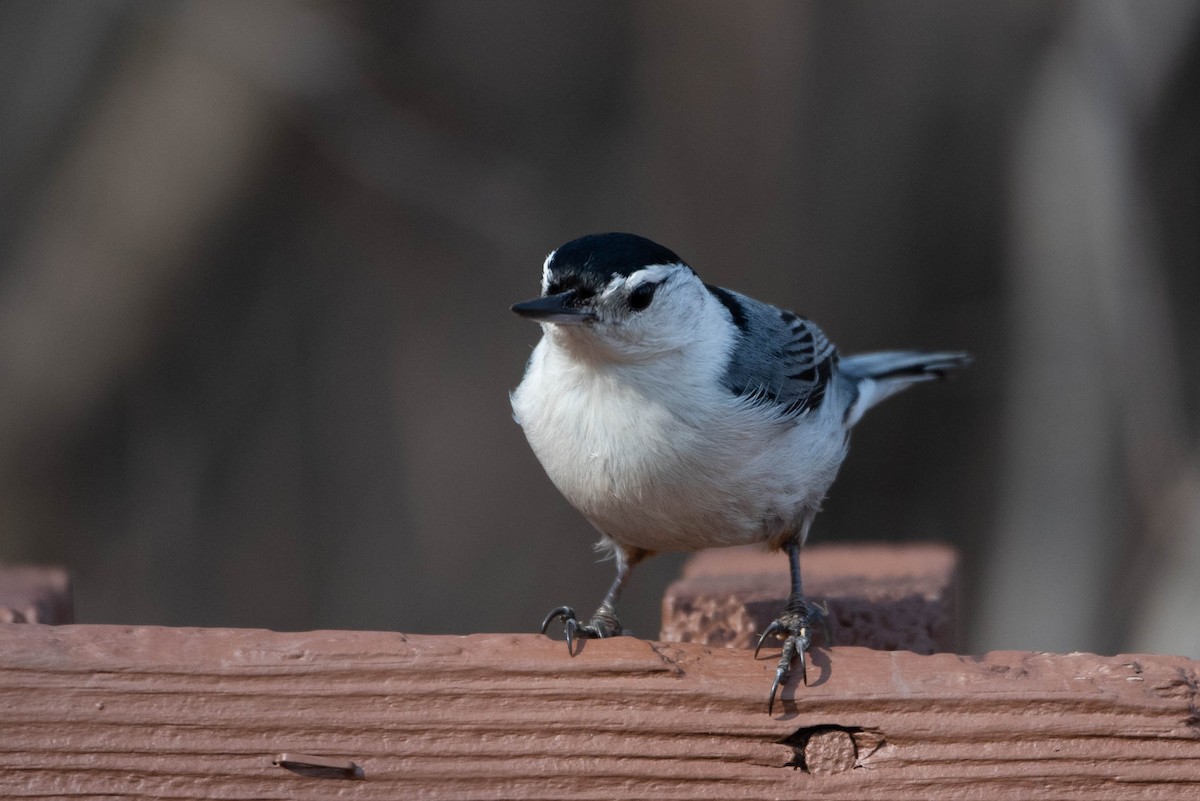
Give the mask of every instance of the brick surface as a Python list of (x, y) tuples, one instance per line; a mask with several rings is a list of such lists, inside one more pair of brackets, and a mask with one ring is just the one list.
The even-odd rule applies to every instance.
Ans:
[[(927, 544), (894, 544), (816, 545), (803, 549), (801, 563), (805, 592), (810, 599), (828, 604), (836, 645), (856, 645), (885, 650), (908, 650), (923, 654), (957, 651), (959, 644), (957, 616), (957, 553), (947, 545)], [(660, 640), (752, 649), (759, 635), (780, 612), (789, 592), (787, 555), (752, 548), (732, 548), (701, 552), (686, 563), (682, 577), (669, 587), (663, 599), (663, 619)]]
[(58, 567), (12, 566), (0, 565), (0, 622), (17, 623), (65, 624), (73, 622), (73, 605), (71, 585), (67, 570)]

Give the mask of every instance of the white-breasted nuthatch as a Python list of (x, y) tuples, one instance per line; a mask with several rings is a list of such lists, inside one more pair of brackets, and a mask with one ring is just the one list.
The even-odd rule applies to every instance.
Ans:
[(842, 358), (820, 329), (807, 319), (726, 289), (704, 284), (690, 266), (665, 247), (630, 233), (589, 235), (562, 245), (544, 260), (541, 297), (512, 306), (513, 312), (541, 323), (544, 333), (511, 400), (516, 419), (552, 482), (601, 534), (599, 546), (616, 556), (617, 577), (594, 615), (584, 624), (570, 607), (556, 607), (543, 622), (543, 633), (554, 619), (563, 619), (569, 650), (576, 638), (603, 638), (623, 633), (614, 606), (634, 564), (655, 553), (757, 543), (789, 553), (792, 590), (781, 615), (762, 633), (784, 640), (767, 711), (799, 654), (802, 677), (815, 625), (827, 627), (824, 610), (803, 597), (799, 563), (801, 546), (847, 451), (849, 431), (867, 409), (910, 384), (938, 377), (971, 361), (961, 352), (885, 351)]

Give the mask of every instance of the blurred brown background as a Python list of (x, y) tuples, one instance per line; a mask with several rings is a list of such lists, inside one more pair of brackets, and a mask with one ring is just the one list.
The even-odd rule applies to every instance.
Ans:
[[(76, 575), (78, 617), (85, 622), (396, 629), (416, 632), (529, 631), (560, 602), (591, 610), (612, 577), (588, 547), (596, 536), (551, 488), (511, 419), (507, 398), (539, 333), (507, 308), (537, 292), (541, 259), (557, 244), (588, 232), (628, 229), (680, 252), (705, 278), (815, 317), (845, 352), (894, 346), (969, 348), (978, 362), (956, 381), (914, 389), (867, 416), (812, 538), (954, 541), (967, 555), (971, 647), (1167, 651), (1200, 656), (1200, 472), (1196, 469), (1200, 396), (1200, 103), (1200, 6), (1193, 2), (1067, 3), (873, 3), (58, 2), (10, 0), (0, 6), (0, 559), (67, 564)], [(623, 610), (637, 634), (657, 634), (657, 600), (680, 560), (666, 555), (638, 568)]]

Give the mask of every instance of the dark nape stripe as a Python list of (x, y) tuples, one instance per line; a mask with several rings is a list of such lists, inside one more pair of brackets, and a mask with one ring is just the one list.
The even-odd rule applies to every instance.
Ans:
[(748, 331), (748, 320), (741, 305), (735, 297), (729, 291), (717, 286), (706, 284), (705, 285), (709, 292), (715, 297), (728, 309), (737, 328), (743, 332)]

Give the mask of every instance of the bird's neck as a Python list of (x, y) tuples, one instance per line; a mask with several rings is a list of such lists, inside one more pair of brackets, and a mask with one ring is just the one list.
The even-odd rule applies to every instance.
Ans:
[(583, 387), (588, 385), (612, 388), (619, 386), (670, 404), (690, 405), (718, 386), (724, 375), (733, 343), (728, 326), (700, 326), (692, 336), (673, 347), (657, 351), (625, 354), (584, 337), (570, 336), (548, 336), (548, 360), (554, 372)]

